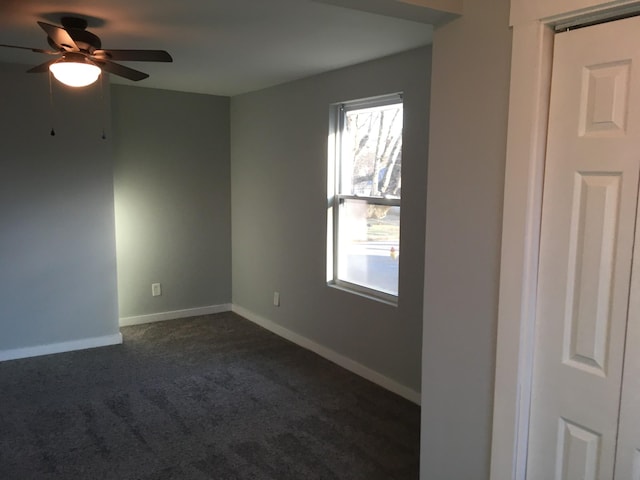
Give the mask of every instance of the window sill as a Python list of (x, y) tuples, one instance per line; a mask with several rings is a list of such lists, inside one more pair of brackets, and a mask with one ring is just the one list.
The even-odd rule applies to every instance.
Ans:
[(361, 297), (381, 303), (394, 307), (398, 307), (398, 297), (394, 297), (390, 295), (385, 295), (385, 297), (379, 296), (372, 293), (368, 293), (360, 290), (356, 288), (352, 288), (346, 285), (333, 283), (327, 283), (327, 287), (338, 290)]

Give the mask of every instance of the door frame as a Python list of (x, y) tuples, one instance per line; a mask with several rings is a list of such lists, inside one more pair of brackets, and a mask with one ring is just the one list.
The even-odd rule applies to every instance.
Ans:
[[(565, 1), (557, 3), (574, 6), (567, 11), (552, 17), (536, 18), (536, 13), (532, 13), (532, 18), (512, 25), (513, 33), (511, 75), (507, 140), (498, 320), (490, 480), (525, 480), (532, 379), (537, 291), (540, 229), (542, 210), (542, 195), (544, 174), (554, 40), (554, 25), (584, 18), (611, 18), (635, 5), (640, 12), (640, 3), (636, 0), (619, 0), (585, 8), (577, 8), (576, 1)], [(519, 0), (512, 0), (512, 7)]]

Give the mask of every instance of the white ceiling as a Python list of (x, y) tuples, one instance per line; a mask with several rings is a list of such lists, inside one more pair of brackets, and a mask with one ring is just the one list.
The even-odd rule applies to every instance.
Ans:
[[(49, 49), (44, 31), (35, 23), (39, 20), (59, 25), (60, 18), (65, 15), (82, 16), (89, 21), (89, 30), (101, 37), (103, 49), (165, 49), (174, 57), (174, 63), (122, 62), (128, 66), (149, 73), (151, 77), (138, 83), (111, 77), (114, 82), (149, 87), (230, 96), (259, 89), (429, 44), (432, 36), (432, 24), (442, 23), (453, 17), (451, 7), (446, 11), (425, 7), (426, 3), (435, 2), (440, 6), (444, 0), (92, 0), (0, 0), (0, 43)], [(48, 56), (23, 50), (0, 48), (0, 62), (25, 63), (26, 69), (49, 60)]]

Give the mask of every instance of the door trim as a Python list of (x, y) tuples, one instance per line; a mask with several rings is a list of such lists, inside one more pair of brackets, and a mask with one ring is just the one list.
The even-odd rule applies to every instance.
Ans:
[(533, 360), (533, 348), (542, 198), (553, 51), (554, 30), (540, 21), (513, 27), (512, 61), (505, 182), (497, 341), (493, 428), (491, 458), (491, 480), (524, 480), (526, 473), (526, 461)]

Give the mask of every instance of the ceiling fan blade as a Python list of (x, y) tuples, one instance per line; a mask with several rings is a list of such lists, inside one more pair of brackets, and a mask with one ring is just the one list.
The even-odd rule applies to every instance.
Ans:
[(129, 68), (119, 64), (106, 60), (100, 60), (96, 59), (95, 62), (99, 67), (108, 72), (128, 79), (134, 81), (139, 81), (149, 77), (149, 75), (143, 72)]
[(160, 62), (172, 62), (173, 60), (170, 54), (163, 50), (95, 50), (94, 56), (100, 59), (120, 61), (137, 61)]
[(57, 45), (62, 49), (69, 52), (79, 52), (80, 50), (76, 43), (65, 29), (57, 26), (38, 21), (38, 25), (42, 28), (53, 41)]
[(35, 48), (20, 46), (4, 44), (0, 44), (0, 47), (2, 47), (20, 49), (29, 50), (33, 52), (39, 53), (50, 54), (58, 54), (61, 52), (57, 51), (54, 51), (46, 50)]
[(57, 57), (56, 59), (54, 59), (34, 67), (28, 70), (27, 69), (27, 73), (43, 73), (49, 71), (49, 66), (54, 63), (58, 61)]

